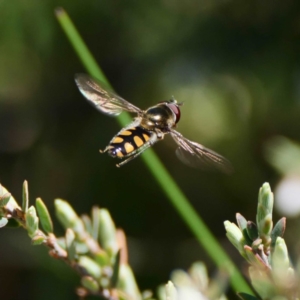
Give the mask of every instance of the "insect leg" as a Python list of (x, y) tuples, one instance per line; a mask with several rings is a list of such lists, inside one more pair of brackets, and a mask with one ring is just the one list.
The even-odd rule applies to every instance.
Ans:
[[(115, 165), (118, 167), (120, 167), (132, 160), (141, 154), (143, 151), (139, 151), (141, 152), (138, 152), (130, 156), (126, 159), (121, 162), (121, 163)], [(143, 149), (146, 149), (150, 147), (151, 146), (148, 146)]]
[(103, 150), (100, 149), (99, 151), (101, 154), (104, 153), (110, 149), (110, 146), (108, 146)]
[(138, 156), (147, 149), (152, 146), (155, 142), (159, 141), (158, 137), (157, 137), (156, 133), (153, 132), (151, 137), (149, 141), (146, 143), (144, 145), (141, 149), (121, 162), (121, 163), (115, 165), (118, 167), (120, 167), (132, 160)]

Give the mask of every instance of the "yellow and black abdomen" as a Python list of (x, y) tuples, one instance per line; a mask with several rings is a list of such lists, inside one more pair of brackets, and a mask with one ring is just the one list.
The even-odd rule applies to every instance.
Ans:
[(151, 132), (150, 132), (139, 126), (123, 130), (116, 135), (110, 142), (110, 143), (105, 150), (110, 156), (122, 158), (130, 156), (134, 154), (143, 150), (146, 145), (147, 147), (149, 141), (151, 137)]

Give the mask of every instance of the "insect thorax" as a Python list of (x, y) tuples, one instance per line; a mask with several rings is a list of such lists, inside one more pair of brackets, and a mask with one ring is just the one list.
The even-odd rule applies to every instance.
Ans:
[(141, 121), (141, 126), (149, 130), (152, 130), (159, 129), (164, 132), (166, 132), (171, 128), (174, 126), (176, 119), (173, 113), (169, 107), (164, 104), (160, 104), (155, 106), (151, 107), (147, 110), (146, 111)]

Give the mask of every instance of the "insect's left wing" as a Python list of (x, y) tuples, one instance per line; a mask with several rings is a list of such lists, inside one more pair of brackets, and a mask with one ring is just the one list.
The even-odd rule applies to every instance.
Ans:
[(139, 114), (140, 115), (142, 114), (142, 110), (125, 100), (113, 92), (104, 87), (104, 85), (97, 81), (93, 79), (87, 74), (75, 74), (75, 81), (80, 91), (86, 99), (90, 101), (95, 105), (97, 109), (106, 114), (113, 116), (119, 115), (122, 111), (126, 111)]
[(229, 174), (233, 172), (233, 168), (230, 162), (225, 158), (212, 150), (205, 147), (195, 142), (189, 140), (184, 137), (178, 132), (172, 129), (170, 132), (171, 135), (179, 147), (177, 148), (176, 153), (177, 157), (184, 163), (191, 167), (195, 168), (199, 168), (205, 170), (218, 170), (223, 172)]

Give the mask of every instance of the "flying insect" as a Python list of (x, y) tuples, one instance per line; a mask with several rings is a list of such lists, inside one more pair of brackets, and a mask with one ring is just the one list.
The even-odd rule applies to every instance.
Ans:
[(227, 159), (213, 151), (195, 142), (189, 140), (180, 133), (175, 130), (176, 126), (180, 119), (181, 114), (180, 107), (183, 103), (179, 103), (173, 98), (170, 100), (161, 102), (145, 110), (142, 110), (129, 102), (125, 100), (96, 80), (85, 74), (75, 74), (75, 81), (82, 95), (94, 105), (99, 110), (103, 113), (112, 116), (116, 116), (125, 111), (137, 114), (132, 123), (119, 131), (112, 139), (104, 150), (100, 150), (101, 153), (107, 152), (111, 156), (123, 160), (115, 166), (120, 167), (135, 158), (158, 141), (162, 140), (166, 134), (170, 134), (176, 143), (178, 147), (176, 151), (176, 155), (182, 162), (191, 167), (203, 169), (215, 169), (227, 173), (231, 173), (233, 169), (231, 164)]

